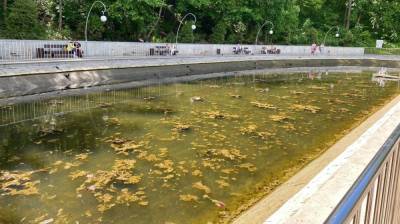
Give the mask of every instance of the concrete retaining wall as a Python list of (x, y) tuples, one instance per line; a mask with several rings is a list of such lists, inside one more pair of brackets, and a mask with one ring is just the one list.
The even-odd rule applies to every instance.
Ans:
[[(112, 57), (135, 56), (150, 56), (150, 49), (154, 49), (158, 46), (174, 45), (175, 44), (159, 43), (147, 43), (125, 42), (115, 42), (89, 41), (86, 46), (85, 41), (80, 41), (85, 52), (85, 57)], [(16, 61), (21, 60), (32, 60), (37, 59), (36, 49), (43, 48), (45, 44), (67, 44), (68, 41), (29, 40), (0, 40), (0, 60)], [(217, 55), (217, 51), (219, 48), (221, 54), (226, 55), (233, 55), (233, 48), (238, 45), (198, 44), (178, 44), (179, 55), (191, 55), (195, 56), (204, 55)], [(336, 47), (325, 47), (322, 51), (317, 54), (336, 56), (359, 56), (364, 55), (364, 48)], [(311, 55), (311, 50), (310, 46), (296, 46), (274, 45), (275, 48), (281, 49), (281, 54), (286, 55)], [(242, 45), (242, 47), (246, 47), (251, 50), (254, 54), (260, 54), (262, 47), (272, 48), (272, 46), (260, 45), (256, 46), (252, 45)]]
[(115, 68), (96, 70), (79, 70), (64, 72), (41, 74), (0, 77), (0, 98), (5, 98), (43, 93), (60, 90), (85, 88), (97, 86), (105, 86), (147, 80), (157, 80), (176, 77), (193, 76), (212, 73), (230, 72), (250, 70), (257, 70), (271, 68), (315, 67), (334, 66), (354, 66), (377, 67), (385, 67), (400, 68), (400, 61), (390, 60), (364, 59), (291, 59), (269, 60), (249, 60), (208, 63), (179, 63), (162, 66), (151, 66)]

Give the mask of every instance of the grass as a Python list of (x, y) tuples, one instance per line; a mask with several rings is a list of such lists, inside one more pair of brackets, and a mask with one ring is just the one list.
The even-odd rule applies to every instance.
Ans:
[(400, 55), (400, 48), (384, 48), (380, 49), (374, 48), (365, 48), (365, 54), (369, 54), (382, 55)]

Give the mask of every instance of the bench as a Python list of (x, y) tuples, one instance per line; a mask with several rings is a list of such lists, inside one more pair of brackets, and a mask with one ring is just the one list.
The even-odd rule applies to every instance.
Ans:
[(162, 55), (160, 56), (168, 55), (170, 54), (169, 49), (168, 50), (166, 46), (156, 46), (156, 52), (155, 50), (156, 55)]
[(243, 47), (233, 47), (233, 53), (236, 54), (242, 54), (242, 53), (247, 55), (252, 53), (252, 51), (247, 47), (241, 48)]
[(175, 49), (168, 48), (167, 46), (156, 46), (155, 48), (151, 48), (150, 50), (150, 54), (151, 56), (156, 55), (164, 56), (173, 55), (177, 55), (179, 51), (178, 51)]
[(280, 54), (281, 52), (281, 50), (276, 48), (266, 49), (264, 46), (261, 51), (262, 54)]
[(75, 56), (74, 55), (73, 51), (67, 51), (67, 45), (65, 44), (44, 44), (44, 47), (42, 48), (37, 48), (36, 50), (36, 54), (37, 58), (72, 58)]

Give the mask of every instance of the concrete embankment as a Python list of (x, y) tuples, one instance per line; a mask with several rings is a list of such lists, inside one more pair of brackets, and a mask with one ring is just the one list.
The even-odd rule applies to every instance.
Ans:
[(44, 93), (70, 89), (79, 89), (100, 86), (107, 86), (141, 81), (146, 80), (159, 80), (171, 78), (193, 76), (213, 73), (217, 73), (278, 68), (313, 67), (352, 66), (400, 68), (400, 58), (394, 57), (390, 58), (382, 57), (322, 57), (254, 56), (241, 57), (235, 56), (226, 56), (222, 57), (184, 57), (124, 58), (109, 60), (104, 59), (92, 60), (55, 61), (6, 64), (0, 66), (0, 99)]

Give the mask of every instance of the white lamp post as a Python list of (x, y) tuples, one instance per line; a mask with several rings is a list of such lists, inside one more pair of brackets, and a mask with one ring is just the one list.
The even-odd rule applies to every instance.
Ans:
[(102, 5), (103, 7), (102, 16), (100, 18), (101, 22), (105, 23), (107, 20), (107, 16), (106, 18), (105, 13), (107, 10), (106, 6), (103, 2), (99, 1), (95, 1), (91, 6), (91, 7), (89, 11), (86, 19), (85, 32), (85, 50), (87, 55), (88, 50), (87, 48), (88, 44), (88, 40), (87, 35), (88, 25), (90, 14), (95, 4), (98, 3)]
[(191, 27), (193, 31), (196, 30), (197, 26), (196, 28), (197, 17), (192, 13), (189, 13), (185, 15), (180, 22), (180, 24), (177, 31), (176, 36), (176, 49), (178, 49), (178, 42), (179, 32), (182, 25), (185, 20), (188, 16), (192, 16), (194, 19), (194, 23)]

